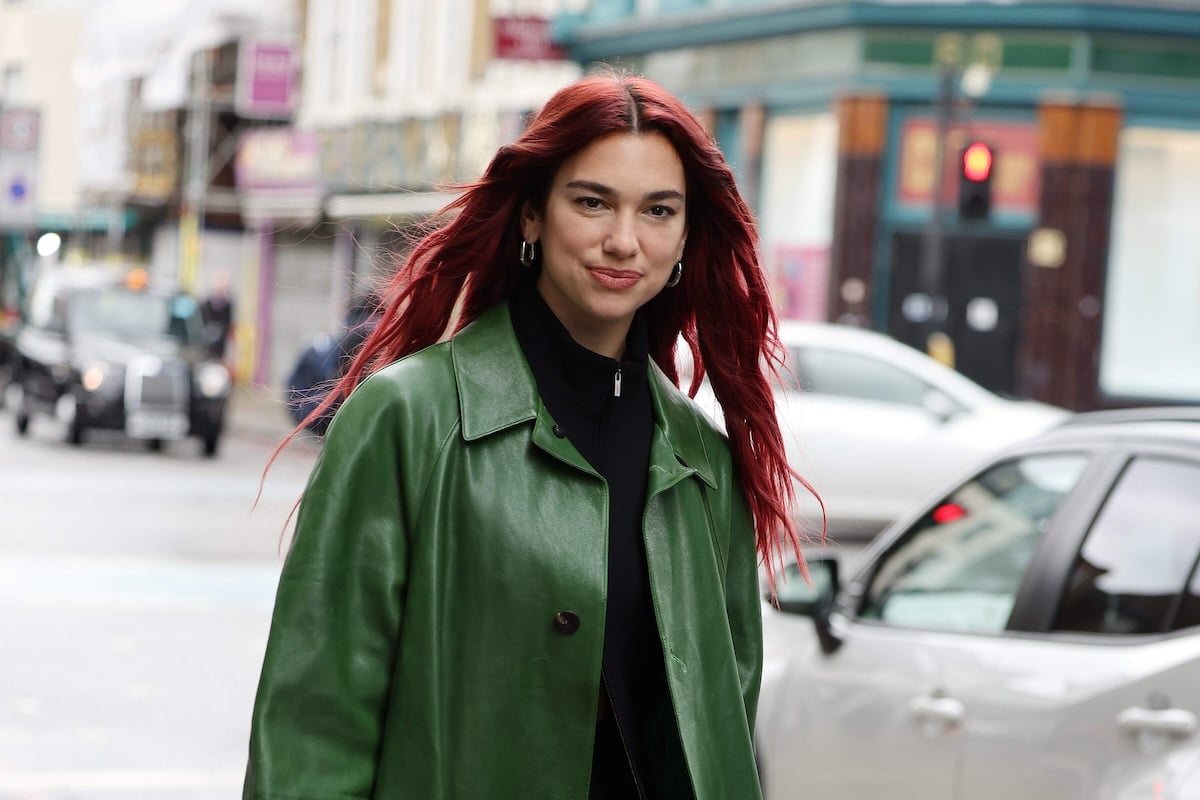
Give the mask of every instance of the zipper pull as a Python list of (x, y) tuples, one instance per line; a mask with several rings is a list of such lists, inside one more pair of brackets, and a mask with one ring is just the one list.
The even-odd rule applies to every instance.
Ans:
[(621, 397), (621, 389), (622, 373), (620, 367), (618, 367), (614, 376), (614, 397)]

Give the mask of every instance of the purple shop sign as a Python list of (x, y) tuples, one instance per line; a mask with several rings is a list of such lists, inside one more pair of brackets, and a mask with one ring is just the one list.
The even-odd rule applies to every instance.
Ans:
[(289, 43), (247, 39), (242, 41), (239, 52), (237, 83), (235, 106), (239, 115), (247, 117), (270, 118), (285, 118), (291, 116), (296, 100), (296, 88), (295, 47)]
[(268, 127), (248, 130), (240, 138), (235, 164), (235, 178), (238, 189), (250, 192), (268, 190), (317, 190), (320, 185), (319, 141), (315, 132), (287, 127)]

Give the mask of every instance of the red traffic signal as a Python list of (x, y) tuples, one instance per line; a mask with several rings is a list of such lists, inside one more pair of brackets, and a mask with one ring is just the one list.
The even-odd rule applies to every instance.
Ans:
[(991, 185), (995, 155), (991, 146), (982, 141), (971, 141), (960, 151), (959, 174), (958, 179), (959, 187), (958, 208), (960, 220), (985, 220), (989, 217), (991, 208)]
[(973, 142), (964, 149), (962, 156), (962, 174), (966, 179), (978, 182), (987, 180), (990, 176), (993, 164), (993, 154), (991, 148), (983, 142)]

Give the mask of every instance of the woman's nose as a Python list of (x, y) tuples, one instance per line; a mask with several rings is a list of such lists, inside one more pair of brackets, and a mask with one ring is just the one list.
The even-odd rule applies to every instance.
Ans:
[(634, 220), (628, 219), (623, 215), (617, 215), (613, 221), (604, 244), (605, 251), (613, 256), (621, 258), (629, 258), (638, 253), (638, 244)]

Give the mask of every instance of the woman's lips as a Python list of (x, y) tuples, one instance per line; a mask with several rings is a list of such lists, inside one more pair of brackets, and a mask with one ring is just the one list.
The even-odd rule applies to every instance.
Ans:
[(592, 267), (589, 271), (594, 280), (605, 288), (616, 290), (627, 289), (637, 284), (641, 277), (640, 273), (634, 271)]

